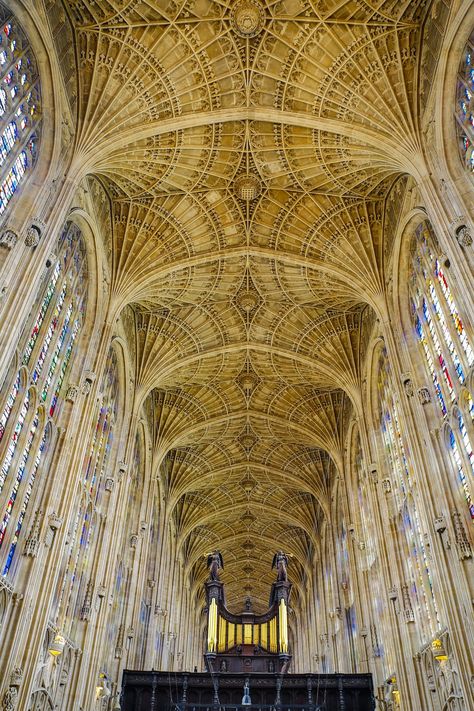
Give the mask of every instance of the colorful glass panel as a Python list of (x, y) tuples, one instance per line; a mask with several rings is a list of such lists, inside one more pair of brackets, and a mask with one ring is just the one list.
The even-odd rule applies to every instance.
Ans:
[(402, 436), (396, 404), (393, 395), (393, 388), (387, 354), (383, 350), (379, 363), (378, 389), (382, 440), (385, 446), (387, 471), (390, 476), (399, 514), (401, 518), (401, 530), (405, 543), (406, 550), (405, 563), (405, 574), (411, 586), (411, 598), (416, 601), (420, 626), (420, 635), (423, 640), (428, 639), (434, 632), (438, 625), (438, 614), (432, 586), (432, 580), (418, 512), (413, 496), (413, 481), (407, 448)]
[(462, 347), (466, 356), (468, 365), (471, 366), (474, 362), (474, 352), (470, 344), (470, 342), (465, 330), (454, 299), (444, 273), (438, 260), (435, 260), (435, 273), (438, 279), (440, 286), (451, 316)]
[(419, 340), (422, 345), (427, 365), (431, 375), (440, 407), (444, 416), (447, 414), (447, 410), (440, 384), (438, 379), (431, 354), (424, 332), (421, 322), (418, 315), (416, 315), (415, 322), (415, 327)]
[(453, 458), (455, 462), (460, 482), (465, 499), (467, 503), (471, 518), (474, 522), (474, 503), (466, 476), (461, 458), (453, 431), (450, 428), (449, 433), (449, 443)]
[(70, 539), (70, 552), (65, 566), (65, 570), (55, 602), (57, 624), (68, 634), (74, 634), (75, 625), (79, 619), (92, 563), (93, 551), (98, 542), (97, 537), (98, 528), (95, 524), (96, 514), (104, 487), (105, 473), (109, 464), (118, 404), (118, 372), (115, 352), (111, 348), (108, 358), (100, 392), (101, 404), (91, 438), (89, 453), (84, 462), (82, 481), (82, 500)]
[(117, 370), (117, 362), (115, 353), (112, 349), (109, 355), (104, 381), (102, 399), (102, 405), (99, 412), (92, 440), (90, 454), (85, 465), (84, 482), (94, 503), (97, 504), (102, 492), (102, 486), (105, 470), (107, 466), (113, 440), (113, 432), (117, 408), (118, 377)]
[[(50, 397), (49, 416), (57, 415), (57, 409), (61, 388), (73, 355), (73, 350), (82, 322), (82, 312), (86, 303), (87, 269), (84, 242), (79, 228), (72, 223), (67, 223), (58, 241), (58, 259), (47, 282), (39, 296), (33, 311), (32, 325), (25, 329), (29, 335), (24, 346), (22, 367), (31, 366), (31, 380), (37, 387), (39, 403), (45, 403)], [(0, 473), (0, 490), (4, 487), (10, 472), (16, 472), (10, 484), (10, 495), (5, 508), (0, 514), (0, 549), (8, 535), (8, 554), (2, 569), (4, 576), (10, 572), (17, 544), (46, 441), (45, 430), (39, 431), (39, 422), (45, 420), (38, 408), (29, 414), (29, 393), (26, 393), (7, 447)], [(20, 389), (20, 373), (18, 373), (8, 395), (0, 423), (0, 440), (4, 433)], [(17, 454), (17, 446), (26, 421), (29, 432), (23, 442), (21, 452)], [(16, 525), (12, 528), (11, 522), (16, 514)]]
[[(460, 388), (465, 385), (467, 369), (474, 364), (474, 352), (464, 323), (457, 306), (455, 297), (440, 261), (434, 256), (437, 248), (431, 228), (426, 221), (417, 228), (414, 241), (413, 272), (411, 281), (413, 285), (412, 304), (416, 335), (421, 346), (427, 368), (432, 379), (443, 419), (449, 415), (441, 385), (442, 380), (451, 402), (463, 401), (466, 391)], [(458, 414), (459, 447), (463, 448), (471, 468), (474, 473), (474, 456), (468, 430), (465, 425), (462, 415)], [(457, 445), (451, 441), (450, 447), (471, 515), (472, 511), (466, 479)], [(467, 399), (468, 411), (472, 419), (474, 410), (470, 393)], [(457, 437), (451, 430), (451, 439)]]
[[(26, 37), (13, 17), (3, 26), (4, 30), (0, 44), (0, 215), (3, 214), (26, 174), (31, 170), (36, 158), (36, 148), (41, 122), (39, 109), (40, 101), (39, 79), (35, 61)], [(7, 36), (5, 28), (10, 28)]]
[(474, 152), (473, 148), (474, 138), (474, 72), (471, 59), (474, 42), (474, 34), (470, 39), (464, 52), (458, 74), (457, 81), (456, 117), (461, 157), (464, 165), (469, 172), (474, 172)]

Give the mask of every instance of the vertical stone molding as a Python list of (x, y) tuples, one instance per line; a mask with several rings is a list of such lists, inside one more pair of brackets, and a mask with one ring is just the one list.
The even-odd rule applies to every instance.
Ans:
[(452, 515), (453, 524), (455, 536), (455, 541), (460, 560), (468, 559), (472, 557), (472, 550), (463, 522), (461, 514), (455, 510)]
[(40, 542), (40, 530), (43, 514), (42, 510), (37, 510), (34, 515), (33, 522), (30, 531), (30, 533), (25, 542), (24, 554), (31, 557), (35, 557), (38, 553)]
[(405, 582), (401, 587), (402, 596), (403, 604), (403, 612), (404, 618), (407, 623), (415, 623), (415, 617), (412, 605), (411, 598), (409, 590), (409, 585)]

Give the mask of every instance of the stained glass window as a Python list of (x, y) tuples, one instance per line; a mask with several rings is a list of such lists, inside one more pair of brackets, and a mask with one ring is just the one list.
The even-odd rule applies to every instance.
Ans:
[(30, 171), (35, 162), (41, 122), (41, 111), (39, 81), (35, 58), (30, 48), (26, 37), (16, 20), (2, 5), (0, 9), (0, 71), (0, 216), (4, 213), (13, 196), (24, 178)]
[(385, 350), (381, 353), (378, 372), (378, 390), (382, 440), (385, 452), (384, 463), (396, 503), (395, 517), (399, 524), (401, 548), (400, 554), (403, 564), (405, 579), (411, 603), (414, 607), (421, 640), (426, 641), (434, 634), (439, 625), (436, 604), (433, 592), (431, 575), (421, 522), (414, 496), (414, 477), (410, 460), (410, 454), (401, 432), (397, 403), (394, 398), (388, 359)]
[(63, 574), (55, 599), (55, 611), (56, 623), (67, 636), (74, 636), (78, 622), (85, 615), (84, 611), (87, 606), (88, 586), (96, 547), (99, 543), (99, 515), (98, 511), (105, 488), (105, 475), (111, 463), (111, 456), (118, 404), (118, 375), (117, 358), (114, 350), (110, 349), (106, 366), (100, 389), (100, 401), (94, 428), (91, 434), (89, 451), (84, 463), (80, 486), (80, 492), (75, 520), (70, 531), (70, 542), (69, 553), (63, 567)]
[[(117, 648), (119, 653), (123, 646), (126, 609), (126, 587), (133, 567), (134, 551), (129, 545), (130, 537), (137, 529), (137, 521), (140, 515), (141, 495), (143, 490), (144, 474), (143, 441), (137, 434), (130, 469), (130, 487), (127, 499), (125, 520), (126, 522), (121, 531), (122, 543), (116, 569), (114, 598), (106, 624), (107, 646), (108, 656), (102, 660), (102, 669), (111, 669)], [(145, 651), (147, 626), (143, 630), (139, 627), (137, 637), (137, 649)], [(154, 523), (156, 516), (156, 502), (154, 502), (152, 520), (150, 524), (150, 549), (155, 551)], [(147, 580), (154, 580), (154, 571), (155, 557), (153, 553), (149, 557), (147, 567)], [(140, 652), (134, 664), (139, 665)], [(141, 630), (145, 636), (142, 642), (140, 636)], [(146, 663), (144, 658), (142, 664)]]
[(464, 50), (462, 57), (457, 79), (457, 86), (456, 107), (455, 114), (457, 122), (457, 129), (460, 151), (463, 163), (466, 168), (469, 172), (474, 172), (474, 70), (472, 59), (474, 48), (474, 35), (472, 35)]
[(90, 454), (85, 464), (84, 483), (94, 505), (98, 505), (103, 492), (104, 475), (108, 462), (113, 442), (113, 432), (117, 414), (118, 400), (117, 396), (118, 388), (118, 381), (117, 360), (115, 351), (111, 348), (108, 361), (103, 385), (102, 404), (99, 411), (91, 444)]
[(359, 434), (357, 435), (354, 464), (357, 481), (357, 503), (360, 525), (360, 535), (363, 539), (366, 555), (366, 561), (368, 570), (374, 564), (376, 556), (374, 524), (374, 518), (373, 513), (370, 509), (370, 505), (368, 497), (368, 483), (364, 472), (362, 450)]
[(45, 419), (58, 415), (61, 389), (74, 351), (74, 346), (81, 326), (85, 304), (87, 284), (87, 268), (84, 242), (78, 225), (68, 222), (59, 238), (57, 248), (58, 257), (40, 291), (22, 337), (23, 347), (21, 359), (21, 368), (30, 374), (26, 377), (36, 388), (37, 395), (35, 404), (30, 390), (21, 394), (21, 400), (17, 403), (21, 390), (22, 375), (20, 370), (7, 392), (0, 420), (0, 492), (7, 487), (8, 497), (5, 508), (0, 511), (0, 554), (2, 561), (2, 575), (9, 575), (35, 481), (47, 443)]
[(449, 445), (456, 467), (460, 482), (469, 510), (471, 518), (474, 520), (474, 501), (471, 494), (471, 490), (465, 473), (463, 463), (459, 451), (456, 439), (453, 431), (450, 427), (448, 430), (449, 436)]
[[(423, 222), (416, 228), (412, 243), (413, 269), (411, 281), (411, 307), (416, 336), (420, 345), (426, 366), (433, 384), (442, 419), (447, 420), (450, 415), (447, 403), (453, 404), (457, 399), (467, 403), (467, 415), (472, 420), (474, 410), (470, 394), (465, 396), (466, 375), (474, 363), (474, 350), (450, 283), (449, 277), (436, 255), (439, 248), (429, 223)], [(468, 504), (470, 514), (474, 519), (468, 484), (464, 470), (468, 468), (474, 472), (474, 461), (472, 443), (462, 413), (454, 415), (456, 427), (451, 432), (451, 438), (459, 440), (450, 442), (450, 451), (459, 477), (460, 489)]]

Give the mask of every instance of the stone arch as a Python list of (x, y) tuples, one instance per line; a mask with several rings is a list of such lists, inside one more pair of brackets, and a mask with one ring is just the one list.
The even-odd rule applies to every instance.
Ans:
[[(37, 191), (51, 175), (54, 163), (60, 150), (61, 136), (61, 113), (58, 109), (61, 102), (60, 95), (60, 89), (59, 70), (55, 53), (45, 40), (49, 35), (49, 28), (45, 26), (43, 18), (35, 8), (21, 0), (11, 0), (7, 5), (19, 22), (28, 40), (36, 60), (41, 89), (42, 104), (44, 108), (42, 115), (41, 139), (34, 169), (26, 179), (23, 186), (29, 185), (29, 194), (36, 194)], [(25, 209), (25, 191), (21, 190), (19, 194), (23, 199), (14, 201), (9, 214), (9, 220), (14, 224), (22, 225), (29, 211)]]
[(474, 29), (474, 8), (470, 0), (464, 0), (452, 22), (444, 42), (445, 51), (440, 53), (439, 77), (440, 75), (439, 94), (448, 99), (436, 101), (435, 115), (434, 120), (440, 123), (436, 133), (437, 154), (441, 157), (441, 161), (447, 174), (456, 185), (459, 198), (463, 201), (464, 208), (473, 220), (474, 214), (471, 207), (474, 195), (474, 182), (467, 176), (460, 159), (455, 121), (453, 114), (453, 108), (455, 103), (456, 79), (459, 69), (462, 53), (470, 36)]

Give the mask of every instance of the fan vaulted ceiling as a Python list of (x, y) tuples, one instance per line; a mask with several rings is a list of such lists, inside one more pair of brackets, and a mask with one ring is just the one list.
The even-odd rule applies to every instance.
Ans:
[(238, 607), (249, 593), (259, 608), (266, 606), (273, 551), (281, 548), (293, 555), (290, 570), (298, 594), (319, 544), (320, 525), (330, 511), (330, 488), (342, 461), (344, 433), (359, 392), (364, 344), (383, 295), (386, 197), (402, 173), (416, 173), (418, 156), (419, 69), (423, 22), (429, 7), (425, 0), (244, 0), (68, 0), (67, 7), (74, 27), (79, 75), (79, 95), (69, 97), (77, 107), (79, 137), (75, 147), (77, 169), (99, 177), (113, 199), (113, 291), (116, 308), (132, 312), (136, 335), (136, 385), (154, 425), (154, 460), (159, 466), (186, 566), (198, 588), (205, 576), (204, 556), (217, 545), (223, 552), (229, 607)]

